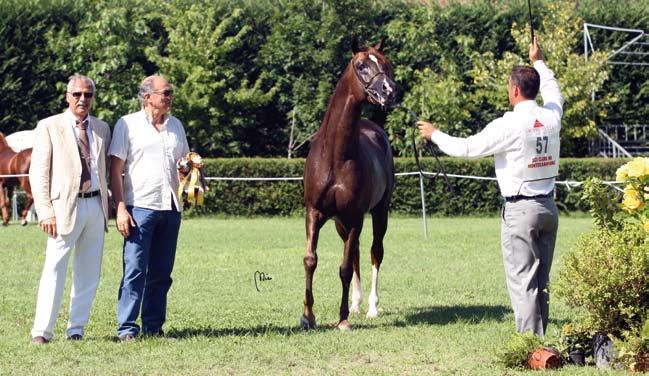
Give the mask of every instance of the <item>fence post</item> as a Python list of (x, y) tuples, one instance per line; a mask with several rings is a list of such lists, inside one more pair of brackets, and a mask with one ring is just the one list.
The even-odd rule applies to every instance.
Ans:
[(18, 214), (17, 216), (18, 209), (17, 198), (17, 194), (15, 190), (12, 195), (12, 219), (13, 221), (17, 221), (18, 219)]
[(423, 175), (420, 170), (419, 176), (420, 188), (421, 201), (422, 209), (423, 220), (424, 232), (424, 239), (427, 240), (428, 238), (427, 223), (427, 219), (425, 201), (424, 188), (423, 179)]

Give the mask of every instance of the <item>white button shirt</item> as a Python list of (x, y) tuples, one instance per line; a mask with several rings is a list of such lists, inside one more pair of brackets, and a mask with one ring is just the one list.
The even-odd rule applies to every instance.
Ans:
[(156, 130), (143, 109), (141, 111), (127, 115), (119, 119), (114, 128), (109, 154), (125, 161), (124, 196), (125, 204), (155, 210), (171, 210), (172, 199), (178, 211), (183, 211), (177, 194), (179, 183), (177, 167), (177, 161), (189, 152), (189, 148), (184, 129), (181, 122), (173, 116), (167, 115), (164, 123), (160, 131)]
[(534, 112), (543, 124), (553, 124), (560, 128), (560, 122), (563, 112), (562, 108), (564, 101), (557, 82), (552, 71), (547, 67), (543, 61), (535, 61), (534, 66), (540, 77), (540, 92), (545, 104), (540, 108), (534, 100), (529, 100), (518, 103), (513, 110), (506, 113), (501, 117), (491, 122), (478, 134), (465, 138), (452, 137), (441, 131), (437, 130), (432, 133), (431, 140), (437, 144), (444, 153), (452, 156), (473, 158), (494, 155), (496, 175), (501, 192), (504, 197), (519, 195), (532, 196), (550, 193), (554, 188), (555, 182), (554, 178), (543, 180), (526, 182), (522, 184), (514, 176), (516, 170), (526, 163), (524, 159), (525, 125), (528, 121), (529, 113)]
[[(99, 151), (97, 149), (92, 130), (92, 123), (88, 121), (87, 129), (86, 131), (89, 145), (90, 163), (90, 171), (91, 185), (86, 192), (92, 192), (100, 189), (98, 167), (97, 163)], [(70, 109), (66, 109), (65, 115), (73, 130), (76, 137), (77, 144), (79, 144), (79, 135), (80, 129), (76, 125), (77, 118)], [(88, 115), (84, 120), (89, 120)]]

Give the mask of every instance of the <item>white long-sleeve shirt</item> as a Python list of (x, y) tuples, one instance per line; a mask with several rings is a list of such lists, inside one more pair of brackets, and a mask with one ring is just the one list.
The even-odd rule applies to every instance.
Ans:
[(512, 111), (508, 111), (501, 117), (492, 121), (478, 134), (465, 138), (453, 137), (441, 131), (437, 130), (432, 133), (431, 140), (437, 144), (444, 153), (452, 156), (473, 158), (494, 155), (496, 175), (501, 192), (504, 197), (519, 195), (532, 196), (550, 193), (554, 189), (555, 179), (551, 178), (537, 181), (523, 181), (516, 176), (528, 163), (525, 159), (525, 152), (524, 147), (526, 136), (526, 130), (531, 122), (539, 121), (543, 125), (560, 129), (564, 101), (553, 72), (547, 67), (543, 61), (535, 61), (534, 66), (540, 77), (540, 91), (544, 104), (541, 108), (534, 100), (528, 100), (518, 103)]

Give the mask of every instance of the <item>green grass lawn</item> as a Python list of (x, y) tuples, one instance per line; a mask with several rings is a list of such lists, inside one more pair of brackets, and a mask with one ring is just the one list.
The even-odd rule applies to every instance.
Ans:
[[(421, 219), (392, 217), (385, 241), (386, 252), (380, 277), (380, 317), (371, 321), (363, 315), (351, 316), (352, 332), (336, 331), (341, 288), (338, 272), (343, 247), (331, 221), (321, 231), (318, 268), (314, 277), (315, 312), (319, 325), (316, 331), (304, 332), (298, 328), (304, 289), (303, 255), (305, 242), (303, 218), (192, 218), (183, 221), (170, 294), (166, 332), (177, 339), (149, 339), (123, 344), (116, 341), (116, 301), (121, 272), (121, 239), (113, 227), (107, 237), (100, 286), (83, 342), (70, 342), (64, 339), (69, 299), (70, 275), (53, 342), (42, 347), (29, 344), (38, 283), (44, 259), (45, 236), (36, 226), (0, 228), (0, 254), (4, 266), (0, 279), (0, 374), (202, 375), (221, 374), (366, 374), (515, 375), (529, 372), (506, 370), (496, 364), (495, 352), (508, 341), (515, 328), (505, 283), (499, 241), (499, 218), (429, 218), (429, 240), (423, 240)], [(571, 247), (578, 235), (592, 228), (591, 218), (562, 216), (553, 271), (554, 277), (561, 266), (561, 255)], [(367, 220), (361, 243), (361, 271), (365, 311), (371, 272), (370, 263), (371, 221)], [(552, 301), (548, 339), (556, 338), (561, 327), (576, 314), (556, 299)], [(560, 371), (545, 374), (577, 375), (606, 374), (592, 368), (565, 367)], [(252, 277), (257, 270), (273, 278), (260, 284), (261, 292), (257, 291)]]

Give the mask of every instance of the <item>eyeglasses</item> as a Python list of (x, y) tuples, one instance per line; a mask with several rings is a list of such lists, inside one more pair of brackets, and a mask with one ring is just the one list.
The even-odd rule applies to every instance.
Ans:
[(166, 90), (158, 91), (154, 91), (154, 93), (162, 94), (165, 97), (170, 97), (174, 95), (174, 91), (171, 89), (164, 89)]
[(82, 95), (83, 96), (87, 99), (92, 99), (94, 95), (94, 93), (92, 92), (68, 92), (76, 99), (80, 99)]

